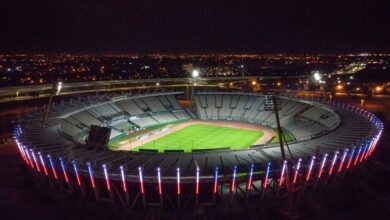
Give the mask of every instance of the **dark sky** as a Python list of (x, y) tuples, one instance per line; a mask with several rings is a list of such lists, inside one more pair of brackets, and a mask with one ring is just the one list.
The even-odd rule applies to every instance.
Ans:
[(94, 0), (0, 0), (0, 52), (41, 52), (45, 53), (66, 52), (80, 53), (99, 52), (149, 53), (154, 52), (168, 53), (173, 52), (207, 53), (314, 53), (353, 52), (390, 52), (390, 0), (355, 0), (351, 1), (343, 0), (297, 0), (260, 0), (248, 2), (238, 1), (204, 1), (188, 0), (174, 1)]

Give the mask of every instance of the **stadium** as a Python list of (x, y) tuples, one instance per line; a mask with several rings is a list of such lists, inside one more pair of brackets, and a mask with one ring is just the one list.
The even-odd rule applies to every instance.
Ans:
[[(164, 90), (118, 90), (121, 92), (102, 92), (83, 95), (73, 92), (71, 98), (64, 98), (48, 104), (44, 119), (39, 111), (23, 115), (14, 120), (14, 136), (22, 158), (38, 182), (55, 189), (71, 193), (89, 200), (105, 201), (121, 205), (129, 210), (141, 210), (149, 206), (167, 209), (191, 209), (202, 206), (211, 206), (233, 198), (239, 201), (264, 200), (268, 198), (291, 198), (298, 200), (308, 187), (317, 187), (342, 178), (346, 173), (363, 163), (374, 151), (383, 129), (382, 122), (373, 114), (355, 106), (325, 99), (300, 97), (287, 93), (262, 93), (224, 90), (193, 86), (171, 79), (172, 83), (178, 84), (182, 83), (182, 87), (167, 85)], [(61, 88), (57, 85), (53, 90), (50, 100)], [(93, 84), (99, 88), (104, 85)], [(156, 83), (145, 81), (139, 83)]]

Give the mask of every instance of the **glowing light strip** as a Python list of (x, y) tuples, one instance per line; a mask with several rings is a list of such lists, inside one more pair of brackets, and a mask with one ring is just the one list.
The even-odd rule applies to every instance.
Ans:
[(218, 185), (218, 174), (219, 168), (217, 167), (215, 168), (214, 183), (214, 190), (213, 191), (215, 195), (217, 193)]
[(127, 188), (125, 175), (123, 166), (120, 166), (120, 170), (122, 179), (122, 183), (123, 191), (126, 192), (127, 192)]
[(55, 179), (58, 179), (57, 172), (56, 172), (54, 164), (52, 159), (50, 155), (46, 156), (48, 157), (51, 168)]
[(372, 140), (368, 142), (368, 149), (366, 154), (364, 158), (364, 159), (368, 159), (366, 158), (371, 155), (373, 145), (374, 141), (373, 142)]
[(177, 195), (180, 195), (181, 191), (180, 184), (180, 168), (177, 168)]
[(332, 175), (336, 161), (338, 156), (339, 152), (337, 151), (334, 156), (332, 162), (331, 167), (329, 171), (328, 176)]
[(236, 176), (237, 166), (235, 165), (233, 169), (233, 173), (231, 185), (231, 192), (233, 192), (235, 188), (235, 182)]
[(63, 172), (63, 173), (66, 183), (70, 182), (69, 181), (65, 166), (63, 162), (63, 159), (61, 158), (59, 158), (60, 162)]
[(38, 152), (39, 157), (44, 171), (45, 175), (48, 176), (48, 172), (44, 161), (42, 156), (40, 152)]
[(138, 167), (139, 174), (140, 186), (141, 193), (144, 194), (144, 185), (143, 181), (142, 168), (140, 167)]
[(362, 148), (362, 146), (360, 146), (358, 150), (358, 152), (353, 165), (355, 166), (356, 165), (360, 155)]
[(17, 144), (17, 146), (21, 155), (23, 160), (26, 161), (26, 159), (24, 151), (22, 151), (21, 147), (17, 139), (15, 137), (15, 141)]
[[(323, 169), (325, 165), (327, 156), (329, 155), (325, 153), (323, 157), (323, 158), (319, 172), (317, 178), (321, 178), (323, 171)], [(334, 163), (332, 163), (331, 171), (332, 169), (333, 171), (333, 167)], [(338, 157), (336, 156), (337, 154), (337, 152), (334, 157), (334, 158)], [(335, 162), (335, 159), (334, 160)]]
[(22, 149), (24, 156), (25, 154), (25, 160), (27, 164), (27, 165), (31, 167), (29, 155), (27, 155), (27, 154), (24, 147), (21, 147), (21, 151)]
[(72, 161), (72, 163), (76, 177), (77, 183), (80, 187), (81, 186), (81, 182), (77, 167), (76, 161)]
[(311, 162), (309, 168), (306, 178), (306, 180), (307, 182), (310, 178), (311, 173), (314, 163), (314, 161), (316, 157), (314, 156), (312, 156)]
[(196, 188), (195, 193), (198, 194), (199, 194), (199, 167), (197, 167), (196, 170)]
[(34, 163), (33, 163), (29, 153), (29, 151), (26, 147), (25, 150), (25, 151), (27, 155), (30, 165), (32, 169), (35, 169)]
[(254, 164), (251, 164), (250, 168), (249, 177), (247, 185), (247, 190), (251, 190), (252, 186), (252, 181), (254, 166)]
[(158, 184), (158, 191), (161, 196), (162, 193), (162, 189), (161, 178), (161, 174), (159, 166), (157, 169)]
[(34, 161), (38, 172), (41, 172), (40, 168), (35, 155), (34, 151), (32, 149), (30, 150)]
[(300, 157), (299, 160), (298, 160), (294, 176), (293, 180), (293, 184), (295, 184), (297, 180), (297, 176), (298, 177), (301, 164), (302, 159)]
[(287, 164), (287, 163), (286, 159), (283, 163), (282, 171), (281, 174), (279, 184), (279, 186), (281, 186), (283, 182), (283, 179)]
[(338, 170), (338, 172), (341, 172), (342, 170), (345, 159), (349, 150), (347, 148), (344, 152), (341, 163), (340, 164)]
[(110, 183), (108, 174), (107, 169), (107, 168), (106, 164), (104, 164), (102, 165), (106, 181), (106, 186), (108, 191), (111, 191)]
[(268, 162), (266, 170), (266, 173), (264, 183), (264, 188), (267, 188), (268, 182), (268, 178), (270, 170), (271, 164), (272, 163)]
[(364, 144), (362, 156), (360, 158), (359, 163), (361, 163), (365, 157), (365, 156), (368, 151), (368, 145), (366, 144)]
[(349, 169), (350, 166), (353, 158), (354, 153), (356, 148), (354, 148), (351, 152), (349, 160), (346, 168)]
[(91, 184), (93, 189), (95, 189), (95, 183), (92, 169), (91, 164), (88, 162), (87, 164), (88, 170), (90, 177)]

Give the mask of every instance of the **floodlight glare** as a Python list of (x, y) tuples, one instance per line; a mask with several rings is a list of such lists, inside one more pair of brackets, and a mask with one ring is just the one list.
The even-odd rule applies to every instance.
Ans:
[(320, 81), (321, 80), (321, 76), (319, 72), (315, 72), (313, 76), (315, 77), (313, 78), (317, 81)]
[(199, 70), (193, 70), (192, 73), (192, 77), (195, 78), (199, 77)]

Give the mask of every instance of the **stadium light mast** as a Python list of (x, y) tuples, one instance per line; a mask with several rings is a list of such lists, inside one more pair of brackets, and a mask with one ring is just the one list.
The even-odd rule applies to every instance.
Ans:
[(199, 76), (200, 75), (200, 71), (196, 69), (193, 69), (191, 74), (192, 78), (192, 83), (191, 96), (190, 105), (190, 109), (192, 109), (194, 105), (193, 106), (194, 99), (193, 101), (194, 95), (194, 88), (196, 81), (196, 80)]
[(47, 119), (50, 109), (51, 104), (54, 96), (59, 95), (60, 92), (62, 88), (62, 84), (63, 84), (60, 80), (58, 83), (54, 82), (53, 85), (49, 99), (48, 104), (45, 109), (44, 117), (43, 118), (42, 122), (42, 126), (43, 128), (45, 124), (47, 120)]

